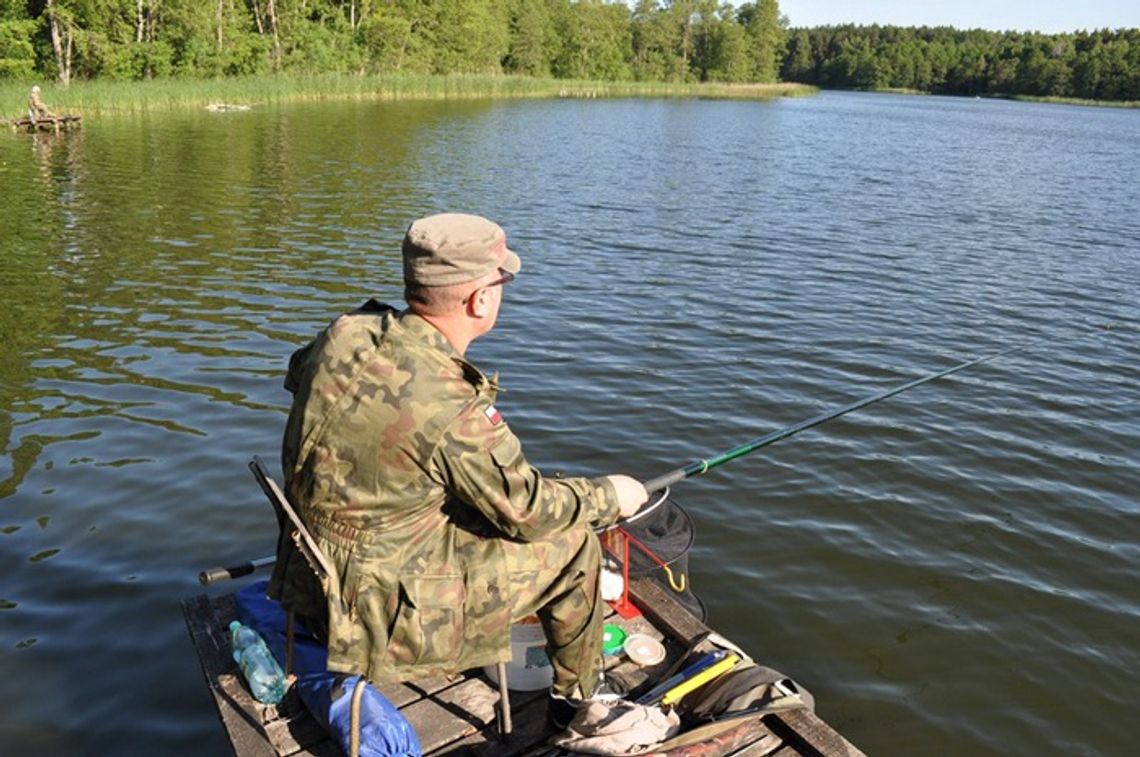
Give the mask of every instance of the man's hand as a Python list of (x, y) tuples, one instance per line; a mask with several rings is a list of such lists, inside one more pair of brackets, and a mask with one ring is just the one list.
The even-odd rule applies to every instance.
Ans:
[(628, 518), (637, 513), (648, 500), (648, 494), (642, 483), (627, 475), (609, 475), (608, 479), (614, 487), (617, 493), (621, 518)]

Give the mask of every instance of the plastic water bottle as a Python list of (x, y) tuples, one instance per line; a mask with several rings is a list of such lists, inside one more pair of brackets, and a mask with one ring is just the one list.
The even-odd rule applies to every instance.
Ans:
[(259, 701), (266, 704), (276, 704), (283, 698), (285, 690), (285, 676), (276, 660), (257, 631), (234, 620), (229, 626), (234, 658), (238, 663), (254, 697)]

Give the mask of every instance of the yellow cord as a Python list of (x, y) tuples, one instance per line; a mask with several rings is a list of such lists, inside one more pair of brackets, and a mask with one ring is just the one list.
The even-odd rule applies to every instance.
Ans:
[(675, 592), (682, 593), (685, 591), (686, 583), (686, 575), (682, 573), (679, 583), (675, 580), (672, 570), (666, 565), (662, 565), (663, 570), (665, 571), (669, 581), (669, 583)]

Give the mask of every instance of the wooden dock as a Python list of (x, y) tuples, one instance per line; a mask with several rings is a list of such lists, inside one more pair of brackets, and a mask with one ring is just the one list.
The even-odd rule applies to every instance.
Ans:
[(58, 133), (80, 128), (83, 116), (77, 115), (66, 115), (49, 118), (41, 118), (34, 120), (27, 118), (7, 121), (8, 125), (14, 130), (30, 132), (43, 131)]
[[(214, 702), (237, 757), (340, 756), (340, 748), (308, 712), (292, 688), (279, 705), (263, 705), (252, 698), (231, 655), (226, 629), (237, 613), (231, 594), (213, 599), (203, 594), (182, 601), (184, 616)], [(425, 755), (540, 755), (569, 754), (549, 748), (548, 740), (553, 734), (545, 722), (546, 692), (511, 692), (511, 707), (515, 729), (507, 738), (500, 738), (494, 724), (497, 689), (478, 671), (469, 671), (450, 680), (440, 677), (403, 684), (380, 685), (376, 688), (403, 713), (418, 735)], [(810, 755), (826, 757), (863, 754), (810, 710), (798, 709), (739, 719), (701, 756), (738, 755), (745, 757)], [(630, 596), (645, 615), (627, 621), (614, 614), (606, 622), (621, 624), (629, 633), (647, 633), (662, 641), (669, 653), (663, 663), (644, 669), (623, 657), (608, 658), (607, 677), (628, 690), (665, 671), (707, 627), (684, 609), (660, 585), (647, 578), (633, 580)]]

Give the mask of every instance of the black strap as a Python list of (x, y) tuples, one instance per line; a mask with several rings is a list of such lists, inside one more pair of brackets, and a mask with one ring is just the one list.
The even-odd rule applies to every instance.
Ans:
[(354, 312), (363, 313), (384, 313), (390, 311), (396, 311), (396, 308), (386, 303), (383, 303), (374, 298), (370, 298)]

